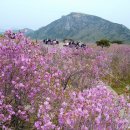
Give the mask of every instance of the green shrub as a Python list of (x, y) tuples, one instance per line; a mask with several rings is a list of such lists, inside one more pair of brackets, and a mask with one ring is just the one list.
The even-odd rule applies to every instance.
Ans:
[(100, 41), (96, 41), (97, 46), (101, 46), (102, 48), (105, 47), (109, 47), (110, 45), (110, 44), (109, 40), (105, 39), (101, 39)]
[(123, 41), (117, 40), (113, 40), (115, 41), (111, 41), (111, 43), (123, 44)]

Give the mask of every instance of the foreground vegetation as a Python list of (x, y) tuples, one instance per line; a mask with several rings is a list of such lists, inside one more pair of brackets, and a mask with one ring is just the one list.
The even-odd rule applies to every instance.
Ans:
[(91, 47), (82, 48), (78, 49), (74, 48), (60, 48), (56, 47), (48, 48), (44, 47), (40, 42), (36, 44), (19, 33), (14, 35), (9, 30), (0, 41), (0, 112), (0, 129), (3, 130), (52, 130), (113, 130), (124, 130), (128, 128), (129, 123), (128, 117), (130, 113), (129, 110), (130, 106), (129, 99), (125, 98), (114, 93), (106, 85), (112, 86), (118, 93), (121, 88), (121, 93), (125, 93), (124, 89), (126, 85), (130, 85), (130, 47), (125, 45), (115, 45), (111, 48)]

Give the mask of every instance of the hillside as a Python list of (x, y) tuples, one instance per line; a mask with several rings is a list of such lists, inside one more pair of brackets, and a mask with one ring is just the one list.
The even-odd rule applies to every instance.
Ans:
[(127, 42), (129, 42), (130, 40), (130, 30), (126, 27), (123, 25), (115, 23), (113, 23), (109, 21), (96, 16), (79, 13), (70, 13), (69, 15), (63, 16), (60, 19), (56, 20), (48, 25), (37, 30), (29, 34), (30, 37), (36, 39), (53, 38), (61, 39), (70, 38), (76, 40), (86, 41), (93, 42), (102, 38), (107, 38), (111, 40), (121, 40)]

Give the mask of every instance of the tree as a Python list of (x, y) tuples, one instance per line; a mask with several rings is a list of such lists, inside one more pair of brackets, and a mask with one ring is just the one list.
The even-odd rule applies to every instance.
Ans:
[(123, 41), (117, 40), (113, 40), (115, 41), (111, 41), (111, 43), (123, 44)]
[(97, 46), (101, 46), (102, 48), (105, 47), (109, 47), (110, 45), (110, 44), (109, 40), (105, 39), (101, 39), (100, 41), (96, 41)]

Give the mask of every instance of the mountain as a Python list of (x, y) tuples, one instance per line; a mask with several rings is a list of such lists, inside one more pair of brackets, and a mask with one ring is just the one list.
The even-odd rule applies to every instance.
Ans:
[(24, 33), (26, 34), (24, 35), (27, 35), (34, 32), (32, 31), (34, 30), (27, 28), (23, 28), (25, 29), (20, 29), (14, 30), (12, 31), (16, 33), (20, 31)]
[(121, 40), (125, 42), (130, 42), (130, 30), (126, 27), (124, 25), (111, 22), (102, 18), (96, 16), (79, 13), (73, 13), (75, 12), (68, 14), (70, 15), (63, 16), (59, 19), (51, 23), (46, 26), (39, 29), (27, 35), (34, 39), (42, 39), (49, 38), (56, 39), (54, 38), (61, 39), (70, 38), (74, 40), (77, 40), (90, 42), (94, 42), (103, 38), (106, 38), (110, 40)]

